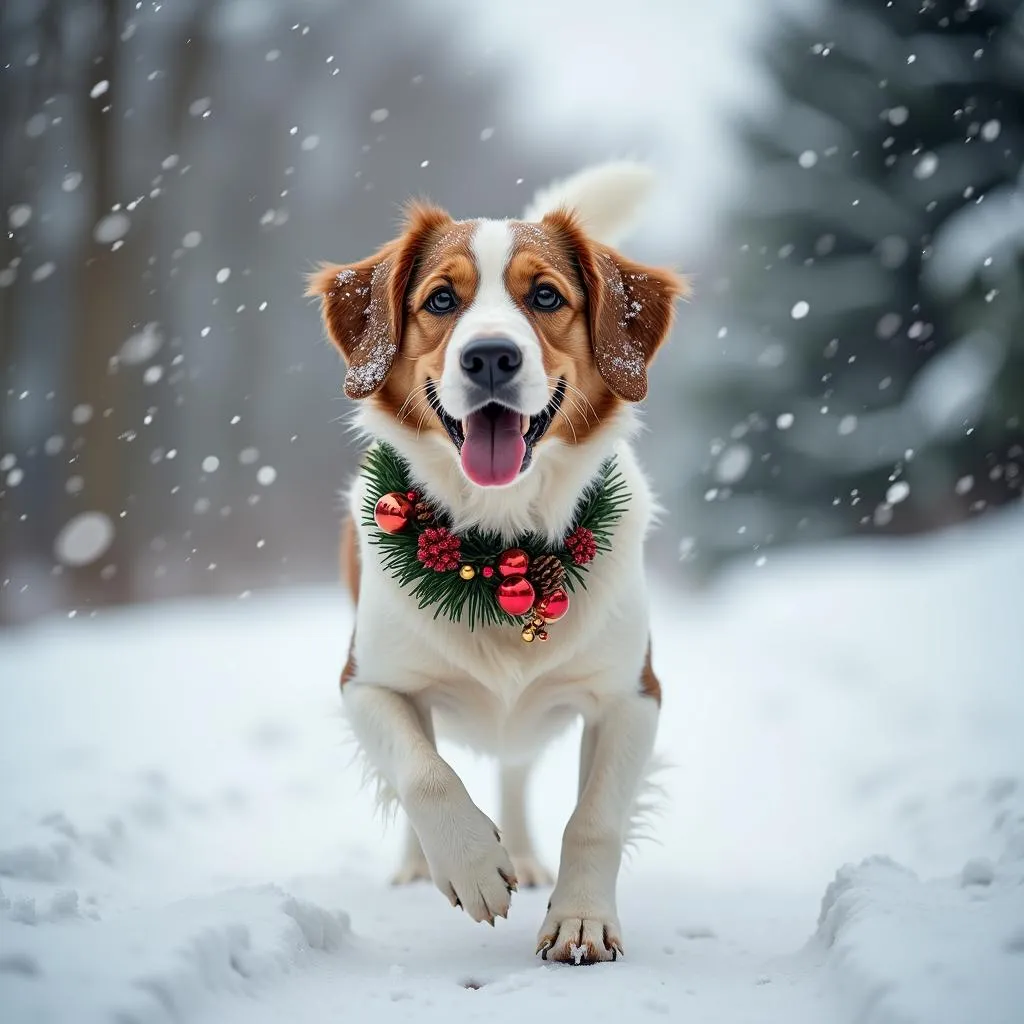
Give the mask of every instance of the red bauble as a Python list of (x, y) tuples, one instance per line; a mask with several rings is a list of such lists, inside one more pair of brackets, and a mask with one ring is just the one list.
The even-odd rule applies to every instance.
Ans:
[(536, 603), (535, 610), (536, 614), (544, 619), (546, 623), (554, 622), (562, 618), (568, 610), (570, 602), (567, 592), (560, 588), (555, 590)]
[(507, 576), (497, 587), (496, 595), (499, 606), (508, 614), (514, 616), (520, 616), (530, 611), (535, 601), (535, 591), (531, 583), (522, 576)]
[(502, 577), (525, 576), (529, 563), (528, 555), (521, 549), (513, 548), (507, 550), (500, 555), (497, 561), (497, 570)]
[(488, 565), (483, 567), (482, 574), (484, 577), (489, 579), (493, 577), (494, 573), (494, 568)]
[(405, 528), (408, 522), (412, 506), (406, 495), (396, 492), (391, 492), (382, 496), (377, 502), (374, 513), (374, 518), (379, 528), (387, 534), (396, 534)]
[(459, 568), (461, 543), (459, 538), (443, 527), (425, 529), (418, 538), (417, 559), (428, 568), (438, 572), (445, 572)]
[(565, 546), (569, 551), (576, 565), (585, 565), (593, 560), (597, 552), (597, 545), (592, 531), (582, 526), (576, 529), (565, 538)]

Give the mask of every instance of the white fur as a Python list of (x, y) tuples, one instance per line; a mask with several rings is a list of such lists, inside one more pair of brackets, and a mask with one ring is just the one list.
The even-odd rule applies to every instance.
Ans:
[[(477, 525), (500, 532), (507, 541), (532, 530), (557, 543), (565, 535), (581, 492), (612, 453), (632, 495), (627, 510), (612, 532), (611, 549), (590, 564), (586, 589), (577, 588), (568, 615), (550, 628), (552, 640), (527, 646), (510, 626), (469, 629), (422, 609), (381, 569), (363, 521), (364, 481), (358, 477), (348, 499), (357, 525), (362, 569), (355, 630), (355, 673), (342, 690), (353, 730), (367, 758), (403, 805), (416, 835), (409, 837), (398, 881), (429, 874), (439, 889), (478, 921), (508, 913), (510, 894), (506, 882), (518, 868), (523, 883), (545, 880), (526, 829), (524, 804), (526, 771), (546, 742), (579, 716), (585, 721), (578, 803), (565, 832), (557, 884), (540, 935), (540, 949), (559, 959), (591, 955), (612, 960), (622, 951), (614, 891), (629, 819), (653, 745), (658, 710), (656, 702), (640, 692), (640, 677), (650, 637), (642, 546), (654, 511), (653, 498), (628, 442), (636, 421), (626, 408), (579, 446), (550, 439), (536, 447), (533, 468), (505, 488), (480, 488), (465, 478), (451, 442), (434, 432), (422, 437), (368, 402), (358, 413), (362, 430), (392, 443), (408, 459), (418, 484), (452, 511), (457, 529)], [(499, 758), (505, 766), (502, 808), (505, 846), (434, 745), (434, 724), (446, 734)], [(513, 329), (516, 322), (495, 289), (507, 256), (508, 224), (484, 221), (473, 244), (486, 297), (463, 316), (479, 315), (472, 330)]]
[(469, 308), (461, 315), (449, 341), (437, 395), (446, 411), (456, 419), (463, 419), (477, 407), (470, 402), (472, 393), (460, 364), (460, 357), (467, 344), (477, 339), (498, 336), (507, 338), (519, 347), (523, 362), (515, 380), (519, 395), (518, 410), (528, 416), (540, 413), (550, 400), (540, 344), (528, 320), (509, 294), (505, 285), (504, 274), (512, 252), (513, 236), (507, 221), (482, 220), (476, 225), (471, 245), (479, 277), (478, 289)]
[(544, 215), (560, 208), (567, 208), (576, 212), (589, 236), (608, 245), (618, 244), (633, 224), (641, 206), (648, 196), (654, 184), (654, 175), (648, 167), (632, 161), (613, 161), (592, 167), (550, 185), (538, 191), (526, 209), (524, 219), (531, 221), (540, 220)]

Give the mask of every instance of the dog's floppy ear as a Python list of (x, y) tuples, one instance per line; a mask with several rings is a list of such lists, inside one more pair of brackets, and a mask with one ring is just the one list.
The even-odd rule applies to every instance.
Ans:
[(603, 379), (612, 392), (627, 402), (641, 401), (647, 394), (647, 368), (672, 326), (675, 299), (690, 293), (686, 280), (668, 270), (646, 266), (627, 259), (613, 249), (588, 239), (571, 212), (563, 210), (545, 216), (543, 223), (568, 243), (573, 250), (587, 295), (591, 342), (597, 367)]
[(360, 262), (347, 265), (324, 264), (309, 277), (306, 295), (320, 297), (324, 322), (330, 338), (339, 349), (347, 362), (344, 390), (348, 398), (361, 399), (371, 395), (384, 384), (400, 346), (404, 328), (406, 295), (418, 257), (424, 245), (435, 232), (451, 223), (450, 215), (436, 207), (416, 202), (407, 209), (403, 233), (372, 256)]

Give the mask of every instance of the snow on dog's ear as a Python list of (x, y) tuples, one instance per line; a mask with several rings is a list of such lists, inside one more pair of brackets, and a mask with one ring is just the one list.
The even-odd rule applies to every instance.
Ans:
[(627, 259), (613, 249), (587, 238), (574, 215), (565, 209), (546, 215), (541, 222), (572, 248), (587, 295), (591, 343), (597, 367), (605, 383), (618, 397), (631, 402), (641, 401), (647, 394), (647, 368), (671, 329), (675, 300), (690, 293), (685, 279), (669, 270), (647, 266)]
[(320, 296), (324, 323), (330, 337), (347, 362), (344, 390), (348, 398), (361, 399), (371, 395), (384, 384), (401, 344), (405, 320), (405, 300), (416, 263), (424, 246), (437, 231), (451, 223), (449, 215), (439, 208), (416, 202), (407, 209), (403, 234), (363, 261), (347, 265), (324, 264), (308, 278), (306, 296)]

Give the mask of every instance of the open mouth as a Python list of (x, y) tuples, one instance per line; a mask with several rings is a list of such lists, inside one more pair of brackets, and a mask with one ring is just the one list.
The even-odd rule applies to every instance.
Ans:
[(534, 447), (548, 430), (563, 401), (566, 390), (566, 380), (560, 379), (548, 404), (540, 413), (530, 417), (496, 402), (489, 402), (460, 421), (449, 415), (442, 407), (433, 380), (428, 380), (426, 389), (429, 402), (461, 456), (463, 469), (472, 481), (481, 486), (497, 486), (510, 483), (530, 464)]

